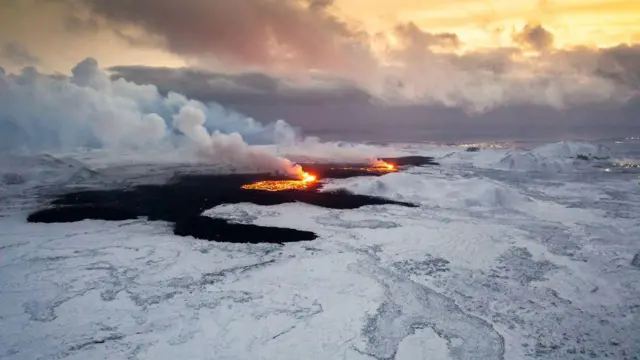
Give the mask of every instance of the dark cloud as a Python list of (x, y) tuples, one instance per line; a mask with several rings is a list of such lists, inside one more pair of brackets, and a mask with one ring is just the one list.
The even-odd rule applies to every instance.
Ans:
[(39, 63), (39, 59), (34, 55), (30, 53), (28, 49), (19, 43), (15, 42), (10, 42), (2, 47), (0, 51), (0, 56), (15, 65), (34, 65)]
[(275, 67), (285, 65), (305, 70), (315, 68), (348, 71), (360, 68), (374, 62), (368, 47), (363, 45), (361, 38), (364, 34), (353, 30), (345, 23), (323, 10), (332, 2), (316, 0), (305, 3), (295, 0), (188, 0), (184, 1), (164, 0), (76, 0), (97, 16), (116, 25), (139, 26), (149, 34), (162, 37), (171, 51), (188, 56), (215, 58), (246, 66)]
[(621, 86), (636, 90), (640, 89), (640, 44), (631, 45), (624, 44), (613, 47), (597, 49), (582, 47), (566, 50), (559, 50), (549, 55), (550, 57), (549, 61), (558, 64), (565, 64), (564, 69), (568, 71), (572, 70), (587, 73), (591, 73), (602, 78), (608, 79)]
[(427, 104), (381, 105), (372, 102), (369, 95), (349, 82), (334, 78), (322, 78), (305, 84), (289, 83), (287, 79), (259, 73), (223, 74), (191, 69), (150, 68), (146, 67), (116, 67), (111, 70), (115, 77), (122, 77), (141, 84), (152, 84), (158, 86), (162, 92), (177, 91), (197, 100), (217, 102), (263, 122), (270, 122), (283, 119), (294, 126), (304, 129), (306, 135), (319, 136), (326, 140), (374, 141), (433, 141), (526, 140), (550, 141), (559, 137), (584, 138), (623, 137), (638, 131), (637, 116), (640, 111), (640, 101), (632, 101), (625, 104), (598, 104), (578, 105), (568, 109), (556, 109), (543, 105), (507, 105), (489, 109), (485, 112), (470, 114), (463, 107), (455, 108)]
[[(577, 48), (560, 50), (553, 47), (554, 35), (539, 25), (528, 25), (514, 35), (517, 46), (470, 50), (459, 52), (432, 51), (432, 46), (441, 45), (443, 40), (458, 39), (451, 34), (431, 34), (420, 29), (414, 24), (410, 23), (396, 27), (395, 32), (401, 45), (389, 51), (390, 58), (398, 65), (393, 76), (396, 81), (387, 81), (382, 95), (393, 103), (405, 103), (443, 104), (447, 106), (464, 108), (471, 113), (485, 112), (496, 108), (529, 104), (549, 106), (556, 109), (575, 107), (591, 103), (623, 103), (636, 94), (640, 83), (638, 79), (640, 56), (636, 46), (621, 45), (616, 47), (595, 49)], [(538, 50), (533, 55), (529, 49)]]
[(405, 65), (402, 72), (387, 78), (383, 88), (377, 92), (345, 77), (313, 75), (277, 76), (259, 72), (250, 72), (231, 74), (185, 68), (181, 69), (139, 67), (117, 67), (112, 69), (114, 76), (123, 77), (134, 82), (157, 85), (163, 91), (177, 91), (202, 100), (223, 102), (229, 104), (270, 104), (307, 105), (348, 103), (399, 105), (429, 104), (460, 108), (470, 113), (486, 112), (496, 108), (530, 104), (561, 109), (575, 107), (591, 103), (603, 103), (619, 104), (627, 101), (640, 86), (640, 46), (619, 46), (614, 48), (600, 49), (579, 48), (568, 50), (555, 50), (534, 58), (524, 57), (519, 48), (490, 49), (460, 54), (448, 53), (435, 53), (423, 48), (420, 53), (409, 51), (396, 54)]
[(529, 24), (512, 35), (515, 42), (508, 47), (482, 49), (472, 46), (465, 48), (457, 34), (429, 32), (413, 23), (403, 23), (389, 29), (395, 41), (389, 40), (388, 33), (373, 37), (332, 15), (334, 3), (330, 0), (46, 0), (69, 5), (69, 14), (93, 21), (136, 47), (160, 48), (182, 57), (186, 62), (211, 71), (205, 72), (185, 69), (151, 74), (148, 69), (117, 69), (121, 76), (159, 84), (162, 89), (178, 88), (211, 97), (222, 97), (236, 103), (246, 100), (252, 102), (320, 102), (334, 98), (338, 101), (367, 101), (395, 105), (424, 104), (463, 108), (467, 111), (477, 113), (501, 107), (525, 104), (543, 105), (558, 109), (578, 106), (587, 103), (617, 103), (626, 101), (637, 88), (639, 72), (634, 68), (638, 55), (634, 46), (605, 49), (558, 49), (553, 46), (554, 34), (540, 25)]
[(70, 0), (23, 0), (26, 4), (25, 9), (29, 9), (33, 11), (54, 13), (58, 10), (62, 10), (60, 15), (63, 25), (67, 31), (74, 33), (88, 33), (95, 34), (101, 29), (101, 23), (100, 19), (94, 16), (86, 7), (82, 1)]
[(85, 18), (73, 13), (71, 13), (66, 15), (64, 22), (66, 29), (72, 32), (88, 32), (95, 33), (99, 31), (100, 26), (98, 21), (94, 18)]
[(334, 4), (334, 0), (308, 0), (309, 4), (309, 7), (313, 9), (321, 9), (323, 10), (333, 5)]
[[(603, 74), (614, 78), (633, 87), (637, 90), (640, 89), (640, 44), (632, 45), (624, 44), (601, 51), (601, 67), (598, 71)], [(602, 67), (607, 66), (606, 70)]]
[(457, 34), (451, 33), (432, 33), (424, 31), (418, 27), (415, 23), (410, 22), (408, 23), (397, 25), (394, 30), (395, 35), (398, 37), (405, 47), (409, 47), (421, 49), (427, 49), (436, 46), (447, 48), (456, 48), (461, 44)]
[(447, 60), (460, 69), (477, 70), (492, 73), (497, 75), (509, 73), (507, 72), (514, 67), (513, 57), (520, 55), (520, 49), (511, 47), (509, 48), (502, 48), (485, 50), (481, 50), (473, 52), (464, 53), (460, 55), (449, 55)]
[(218, 73), (186, 68), (181, 69), (167, 68), (157, 68), (141, 66), (118, 66), (110, 69), (114, 78), (122, 78), (140, 84), (151, 84), (156, 86), (163, 92), (175, 91), (199, 100), (220, 102), (227, 105), (250, 104), (291, 105), (316, 105), (346, 103), (368, 103), (372, 99), (369, 94), (352, 83), (343, 79), (326, 77), (311, 77), (304, 79), (297, 79), (280, 78), (261, 73), (251, 72), (235, 74)]
[(517, 43), (525, 47), (540, 51), (544, 51), (553, 47), (554, 41), (554, 35), (539, 24), (535, 25), (531, 24), (526, 24), (522, 30), (513, 34), (513, 40)]
[(482, 114), (470, 115), (458, 108), (448, 108), (418, 104), (402, 106), (377, 106), (370, 104), (339, 104), (332, 107), (253, 104), (245, 104), (234, 108), (248, 115), (264, 121), (284, 119), (293, 126), (304, 129), (305, 134), (319, 136), (324, 140), (367, 141), (393, 141), (422, 142), (426, 141), (449, 142), (474, 141), (512, 141), (519, 140), (544, 142), (570, 138), (598, 139), (630, 136), (639, 132), (637, 117), (640, 112), (640, 102), (633, 102), (620, 106), (586, 105), (564, 110), (558, 110), (543, 106), (522, 105), (501, 107)]

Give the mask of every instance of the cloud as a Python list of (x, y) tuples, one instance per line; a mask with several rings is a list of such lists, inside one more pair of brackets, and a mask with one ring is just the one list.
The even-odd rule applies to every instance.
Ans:
[(308, 0), (309, 6), (309, 8), (316, 10), (323, 10), (333, 5), (334, 4), (334, 0)]
[[(464, 142), (509, 141), (517, 140), (546, 142), (563, 139), (610, 139), (640, 134), (638, 115), (640, 111), (640, 101), (632, 101), (623, 105), (585, 104), (561, 110), (544, 106), (526, 105), (512, 105), (488, 110), (482, 113), (469, 114), (462, 109), (416, 103), (399, 106), (376, 106), (372, 104), (339, 104), (331, 107), (286, 105), (246, 104), (238, 108), (244, 113), (268, 121), (282, 118), (292, 125), (303, 128), (306, 134), (319, 136), (325, 141), (419, 142), (457, 143)], [(304, 149), (316, 149), (312, 146)]]
[(29, 52), (28, 49), (19, 43), (15, 42), (11, 42), (4, 45), (0, 51), (0, 57), (5, 59), (15, 65), (33, 65), (38, 64), (40, 60), (34, 55)]
[[(294, 176), (301, 176), (301, 169), (292, 162), (255, 144), (277, 144), (297, 153), (316, 157), (326, 155), (335, 160), (356, 158), (361, 161), (375, 159), (372, 155), (359, 150), (345, 149), (331, 143), (322, 143), (314, 138), (302, 138), (286, 121), (280, 120), (265, 124), (216, 103), (198, 101), (174, 92), (161, 94), (154, 85), (141, 85), (122, 79), (111, 79), (106, 72), (100, 69), (95, 59), (87, 58), (72, 68), (70, 76), (42, 74), (34, 67), (25, 67), (19, 75), (0, 72), (0, 150), (26, 153), (71, 151), (81, 148), (93, 148), (133, 152), (142, 156), (153, 154), (177, 160), (231, 166), (237, 170), (254, 172), (275, 171)], [(266, 76), (255, 74), (240, 74), (234, 79), (239, 83), (270, 91), (278, 85)]]
[(538, 25), (526, 24), (521, 31), (514, 33), (512, 37), (515, 42), (527, 48), (530, 48), (539, 51), (544, 51), (552, 48), (554, 41), (554, 35), (539, 24)]
[(411, 47), (423, 49), (427, 49), (432, 47), (455, 48), (460, 47), (460, 40), (456, 34), (452, 33), (438, 33), (434, 34), (422, 30), (414, 22), (410, 22), (403, 24), (398, 24), (394, 29), (394, 34), (399, 38), (401, 43), (406, 47)]
[(242, 168), (246, 171), (259, 172), (268, 172), (276, 170), (280, 170), (291, 176), (302, 176), (302, 169), (289, 160), (272, 154), (256, 147), (249, 146), (239, 133), (224, 134), (218, 131), (210, 133), (205, 126), (207, 119), (205, 112), (196, 104), (188, 104), (180, 109), (179, 113), (173, 116), (173, 126), (190, 139), (194, 143), (197, 155), (206, 162)]
[[(239, 69), (252, 69), (290, 79), (319, 71), (337, 78), (346, 78), (357, 85), (351, 87), (365, 91), (350, 91), (349, 94), (368, 93), (380, 104), (398, 104), (419, 103), (463, 107), (471, 112), (482, 112), (496, 107), (518, 104), (532, 104), (563, 108), (586, 102), (624, 102), (632, 92), (628, 84), (596, 72), (571, 67), (568, 61), (556, 62), (559, 58), (553, 51), (554, 35), (541, 25), (528, 25), (513, 36), (517, 47), (511, 48), (460, 50), (462, 42), (455, 33), (431, 33), (420, 28), (413, 22), (397, 24), (392, 30), (395, 41), (375, 50), (371, 37), (332, 15), (329, 10), (333, 6), (331, 1), (263, 0), (212, 1), (198, 0), (177, 3), (169, 0), (108, 0), (94, 0), (87, 3), (93, 14), (121, 26), (138, 25), (150, 35), (163, 37), (168, 49), (182, 55), (202, 60), (205, 67), (208, 59), (214, 58)], [(266, 99), (280, 90), (262, 90), (251, 84), (247, 87), (235, 78), (218, 76), (201, 89), (225, 98), (253, 93), (255, 97), (262, 96)], [(536, 55), (524, 53), (526, 49), (541, 51)]]
[(234, 105), (270, 104), (274, 106), (291, 105), (306, 105), (375, 104), (388, 106), (420, 104), (445, 106), (463, 109), (470, 113), (479, 113), (502, 107), (528, 104), (563, 109), (591, 103), (621, 104), (627, 101), (640, 84), (636, 59), (640, 59), (638, 48), (627, 46), (605, 49), (589, 49), (555, 50), (532, 56), (525, 56), (519, 48), (490, 49), (459, 54), (449, 53), (438, 53), (409, 41), (405, 43), (406, 48), (398, 48), (389, 53), (399, 65), (385, 70), (389, 76), (386, 83), (378, 87), (368, 87), (364, 84), (336, 77), (306, 76), (284, 77), (255, 72), (248, 73), (226, 74), (186, 68), (181, 69), (155, 68), (141, 66), (112, 68), (114, 76), (137, 82), (157, 85), (164, 92), (175, 90), (194, 98)]
[[(543, 25), (528, 25), (516, 32), (508, 47), (479, 48), (452, 32), (431, 32), (412, 22), (394, 24), (384, 36), (372, 36), (361, 30), (357, 24), (335, 16), (340, 3), (323, 0), (192, 0), (181, 2), (166, 0), (55, 0), (57, 4), (68, 4), (70, 13), (91, 24), (98, 24), (102, 30), (111, 29), (111, 38), (126, 43), (131, 49), (168, 52), (193, 65), (194, 69), (176, 69), (114, 68), (114, 75), (157, 85), (162, 93), (178, 88), (193, 96), (237, 104), (245, 100), (251, 102), (300, 103), (370, 101), (388, 105), (424, 104), (462, 108), (471, 113), (485, 112), (496, 108), (521, 104), (541, 105), (556, 108), (568, 108), (591, 102), (604, 103), (622, 103), (637, 90), (637, 79), (622, 50), (602, 49), (558, 49), (553, 46), (555, 35)], [(155, 53), (144, 58), (153, 61), (158, 58)]]
[(637, 92), (640, 87), (640, 44), (632, 45), (623, 44), (614, 47), (598, 49), (587, 48), (585, 47), (566, 50), (558, 50), (548, 55), (549, 61), (554, 64), (559, 71), (571, 72), (588, 73), (593, 74), (598, 77), (609, 81), (619, 88), (629, 89)]
[(201, 58), (213, 58), (245, 66), (256, 66), (272, 68), (292, 68), (303, 69), (316, 68), (344, 72), (359, 70), (368, 62), (373, 64), (373, 57), (360, 39), (365, 34), (352, 30), (349, 26), (326, 11), (331, 1), (319, 1), (303, 2), (295, 0), (246, 0), (224, 1), (192, 0), (184, 2), (176, 2), (172, 0), (94, 0), (74, 2), (83, 4), (95, 15), (118, 26), (138, 25), (150, 35), (162, 36), (168, 49), (179, 54)]
[(99, 68), (96, 60), (88, 58), (73, 68), (71, 77), (49, 75), (40, 73), (33, 67), (26, 68), (19, 74), (0, 74), (0, 142), (5, 150), (16, 150), (21, 148), (27, 151), (60, 151), (83, 147), (130, 149), (155, 149), (175, 147), (181, 140), (176, 134), (181, 133), (188, 136), (183, 127), (174, 126), (174, 115), (186, 109), (196, 109), (202, 116), (202, 124), (197, 124), (207, 133), (219, 132), (223, 134), (238, 133), (245, 141), (259, 143), (273, 143), (281, 132), (295, 134), (295, 130), (282, 121), (264, 125), (244, 115), (227, 109), (216, 103), (202, 103), (172, 92), (163, 97), (153, 85), (140, 85), (120, 79), (112, 81), (107, 74)]
[(604, 75), (615, 79), (637, 90), (640, 89), (640, 45), (628, 45), (625, 44), (607, 49), (601, 52), (598, 72)]
[(367, 103), (371, 101), (371, 95), (352, 82), (340, 78), (317, 76), (298, 77), (292, 78), (274, 76), (263, 73), (251, 72), (232, 74), (219, 73), (202, 70), (186, 68), (159, 68), (140, 66), (119, 66), (108, 69), (112, 72), (114, 78), (121, 78), (138, 83), (155, 85), (163, 92), (175, 91), (184, 94), (189, 97), (207, 101), (216, 101), (231, 105), (248, 103), (313, 105), (345, 103)]
[[(563, 50), (554, 50), (550, 47), (552, 35), (542, 28), (526, 27), (520, 35), (527, 47), (534, 46), (548, 51), (531, 54), (519, 47), (479, 49), (462, 52), (436, 52), (429, 47), (432, 37), (417, 31), (403, 31), (399, 46), (386, 52), (394, 65), (386, 69), (388, 76), (385, 85), (378, 91), (388, 103), (413, 104), (440, 104), (451, 107), (461, 107), (472, 113), (484, 112), (500, 107), (527, 104), (553, 107), (559, 109), (590, 103), (623, 103), (633, 95), (633, 88), (628, 67), (616, 72), (618, 79), (601, 73), (598, 59), (604, 59), (613, 49), (596, 49), (590, 52), (583, 52), (579, 49)], [(619, 65), (623, 62), (622, 57), (609, 57), (611, 63)], [(594, 66), (584, 66), (587, 59), (595, 61)], [(402, 29), (413, 29), (409, 26)]]

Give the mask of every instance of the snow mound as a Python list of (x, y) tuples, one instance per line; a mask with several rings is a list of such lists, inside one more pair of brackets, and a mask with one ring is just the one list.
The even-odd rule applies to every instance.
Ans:
[(429, 178), (415, 174), (399, 173), (392, 173), (380, 177), (362, 178), (354, 178), (330, 182), (323, 187), (323, 191), (346, 190), (356, 194), (384, 197), (395, 200), (411, 202), (450, 208), (487, 207), (513, 209), (531, 201), (530, 199), (509, 186), (491, 180), (475, 178), (457, 178), (451, 179)]
[(505, 156), (505, 150), (501, 149), (484, 149), (481, 151), (477, 152), (457, 151), (449, 153), (437, 159), (438, 162), (445, 165), (466, 164), (482, 168), (493, 168), (497, 162)]
[(0, 185), (4, 187), (8, 187), (20, 185), (39, 185), (69, 183), (77, 183), (98, 176), (96, 172), (89, 169), (82, 163), (76, 160), (68, 158), (58, 158), (47, 154), (43, 154), (34, 156), (27, 156), (8, 154), (0, 154)]
[(510, 170), (525, 171), (548, 172), (564, 172), (569, 170), (573, 166), (574, 160), (572, 159), (554, 158), (550, 158), (536, 154), (533, 152), (510, 152), (498, 162), (497, 167), (503, 169)]
[(611, 158), (612, 152), (610, 148), (600, 144), (596, 144), (580, 142), (559, 142), (540, 146), (530, 152), (536, 155), (551, 158), (557, 157), (558, 158), (570, 158), (574, 159), (579, 157), (583, 157), (589, 159), (603, 160)]
[(601, 160), (610, 159), (612, 155), (611, 151), (608, 147), (597, 144), (574, 142), (560, 142), (541, 146), (530, 151), (522, 152), (513, 151), (508, 153), (498, 162), (497, 167), (501, 169), (523, 171), (550, 172), (566, 172), (581, 164), (586, 160)]
[(472, 160), (478, 156), (478, 154), (473, 152), (458, 151), (454, 151), (454, 152), (447, 153), (447, 154), (443, 156), (438, 160), (449, 160), (454, 162), (457, 161), (468, 161)]

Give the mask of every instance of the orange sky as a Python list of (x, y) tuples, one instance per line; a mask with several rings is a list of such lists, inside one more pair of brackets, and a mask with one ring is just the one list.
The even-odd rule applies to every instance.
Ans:
[(513, 27), (521, 28), (525, 22), (540, 22), (555, 33), (558, 45), (597, 45), (601, 46), (616, 45), (620, 43), (637, 41), (640, 31), (640, 1), (634, 0), (461, 0), (454, 1), (428, 0), (336, 0), (340, 13), (364, 24), (366, 28), (376, 31), (381, 30), (397, 22), (412, 21), (427, 31), (436, 32), (456, 32), (464, 42), (484, 46), (497, 46), (495, 32), (501, 29), (504, 33), (499, 39), (509, 41), (509, 30)]
[[(640, 41), (640, 0), (459, 0), (455, 1), (437, 0), (336, 0), (333, 11), (351, 24), (359, 24), (370, 33), (385, 31), (399, 23), (413, 21), (425, 31), (457, 33), (465, 48), (512, 46), (511, 33), (528, 22), (538, 22), (555, 34), (555, 45), (561, 47), (580, 45), (597, 46), (609, 46)], [(70, 67), (87, 56), (95, 56), (103, 66), (142, 64), (153, 66), (184, 66), (188, 63), (180, 57), (160, 49), (134, 47), (112, 33), (106, 32), (89, 34), (79, 33), (69, 34), (65, 32), (62, 20), (64, 13), (55, 3), (45, 3), (34, 0), (21, 0), (13, 4), (13, 10), (0, 12), (0, 44), (15, 41), (25, 44), (31, 52), (43, 61), (38, 65), (42, 70), (67, 72)], [(41, 5), (28, 6), (37, 3)]]

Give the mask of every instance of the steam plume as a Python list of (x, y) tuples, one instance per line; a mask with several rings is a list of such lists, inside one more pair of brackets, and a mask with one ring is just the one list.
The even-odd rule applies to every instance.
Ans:
[(224, 134), (216, 131), (209, 135), (204, 126), (206, 119), (204, 112), (200, 109), (186, 104), (174, 118), (173, 125), (190, 139), (196, 146), (197, 153), (204, 161), (233, 166), (242, 166), (244, 170), (248, 170), (258, 172), (278, 170), (284, 171), (288, 175), (300, 177), (302, 169), (288, 160), (271, 154), (247, 144), (239, 133)]
[(42, 152), (70, 151), (76, 148), (104, 148), (108, 149), (156, 151), (186, 147), (203, 156), (200, 160), (212, 163), (232, 163), (236, 165), (268, 171), (282, 170), (292, 173), (294, 164), (250, 146), (245, 142), (245, 137), (257, 142), (272, 143), (278, 138), (295, 138), (294, 130), (282, 121), (265, 126), (240, 114), (225, 109), (217, 104), (204, 104), (175, 93), (163, 97), (154, 86), (142, 86), (122, 80), (112, 81), (104, 71), (100, 70), (96, 61), (90, 58), (78, 64), (72, 71), (72, 77), (55, 76), (39, 73), (34, 67), (26, 68), (18, 75), (0, 73), (0, 148), (5, 151)]
[(26, 153), (71, 151), (78, 148), (98, 148), (124, 151), (133, 150), (139, 153), (187, 150), (188, 159), (213, 164), (227, 164), (246, 171), (277, 171), (299, 176), (302, 170), (288, 160), (251, 144), (280, 144), (292, 152), (312, 154), (317, 157), (361, 161), (373, 158), (372, 154), (357, 148), (346, 148), (312, 138), (301, 140), (292, 127), (282, 120), (266, 125), (214, 103), (204, 104), (173, 92), (163, 97), (154, 86), (140, 85), (120, 79), (112, 80), (98, 66), (96, 60), (88, 58), (73, 68), (71, 77), (39, 73), (34, 67), (25, 68), (19, 75), (0, 73), (0, 150)]

